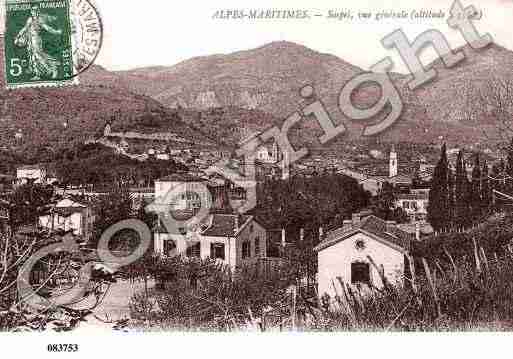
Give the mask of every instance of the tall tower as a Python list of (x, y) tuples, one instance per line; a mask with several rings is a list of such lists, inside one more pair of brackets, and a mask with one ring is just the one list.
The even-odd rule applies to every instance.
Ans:
[(391, 178), (397, 176), (398, 172), (398, 165), (397, 154), (395, 150), (395, 146), (393, 144), (392, 146), (389, 158), (389, 177)]

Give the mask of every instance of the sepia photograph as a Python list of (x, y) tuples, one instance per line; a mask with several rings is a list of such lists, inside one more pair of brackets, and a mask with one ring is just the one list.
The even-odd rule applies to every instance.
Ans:
[(69, 355), (83, 357), (115, 355), (127, 358), (168, 353), (173, 344), (173, 355), (230, 357), (266, 355), (306, 357), (332, 355), (339, 346), (347, 356), (385, 357), (479, 356), (496, 354), (498, 338), (507, 343), (513, 328), (513, 39), (509, 22), (513, 20), (513, 0), (292, 1), (288, 0), (189, 2), (100, 0), (1, 0), (0, 5), (0, 217), (0, 357)]

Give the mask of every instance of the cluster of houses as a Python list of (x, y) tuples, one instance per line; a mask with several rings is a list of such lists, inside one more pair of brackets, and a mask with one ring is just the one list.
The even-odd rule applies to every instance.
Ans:
[[(398, 154), (393, 147), (389, 156), (389, 176), (375, 176), (349, 171), (342, 172), (357, 179), (364, 188), (376, 195), (387, 181), (399, 189), (395, 205), (403, 209), (409, 216), (411, 223), (399, 224), (381, 219), (368, 212), (356, 213), (339, 228), (326, 233), (320, 232), (320, 238), (315, 250), (318, 260), (318, 294), (336, 296), (341, 282), (358, 287), (369, 285), (379, 287), (384, 286), (379, 271), (391, 282), (401, 283), (412, 242), (431, 232), (426, 220), (428, 201), (428, 189), (412, 188), (412, 177), (398, 173)], [(269, 257), (269, 231), (255, 217), (222, 211), (229, 205), (230, 200), (243, 199), (244, 190), (220, 175), (188, 172), (175, 174), (155, 180), (153, 189), (132, 189), (132, 195), (140, 200), (141, 205), (151, 200), (169, 206), (175, 211), (194, 213), (207, 201), (211, 211), (192, 229), (173, 231), (165, 225), (169, 212), (161, 214), (153, 229), (154, 250), (162, 256), (182, 255), (197, 258), (211, 258), (221, 261), (233, 269), (255, 264)], [(59, 230), (72, 233), (86, 240), (91, 236), (94, 219), (93, 207), (88, 199), (102, 193), (87, 193), (82, 190), (72, 190), (64, 194), (63, 198), (54, 205), (51, 211), (39, 218), (39, 225), (48, 230)], [(16, 183), (24, 184), (28, 181), (50, 185), (54, 179), (49, 178), (43, 166), (23, 166), (18, 169)], [(261, 148), (256, 155), (261, 164), (268, 164), (261, 176), (273, 175), (268, 172), (279, 159), (277, 148)], [(196, 183), (201, 183), (209, 192), (205, 198), (192, 194)], [(184, 186), (182, 194), (167, 199), (166, 193), (177, 186)], [(241, 168), (244, 163), (234, 163), (235, 168)]]
[[(391, 283), (402, 283), (411, 243), (431, 233), (432, 229), (426, 221), (428, 201), (428, 188), (412, 188), (412, 178), (398, 173), (398, 157), (393, 147), (389, 157), (389, 176), (367, 178), (361, 183), (364, 187), (374, 180), (373, 188), (380, 190), (384, 182), (388, 182), (400, 188), (395, 205), (404, 209), (410, 219), (409, 223), (399, 224), (381, 219), (366, 211), (356, 213), (339, 228), (325, 234), (320, 230), (319, 244), (314, 248), (318, 259), (318, 293), (334, 296), (340, 291), (340, 281), (359, 288), (366, 285), (382, 287), (383, 283), (380, 271)], [(154, 232), (154, 249), (162, 255), (172, 255), (181, 254), (192, 257), (204, 258), (208, 257), (223, 261), (232, 269), (254, 264), (268, 256), (270, 232), (254, 216), (222, 213), (211, 213), (198, 224), (196, 228), (183, 233), (171, 233), (165, 224), (165, 218), (161, 218)], [(206, 184), (212, 195), (212, 208), (217, 209), (221, 208), (233, 189), (227, 184), (230, 182), (220, 177), (212, 178), (200, 178), (187, 175), (175, 174), (155, 182), (155, 190), (156, 198), (165, 198), (165, 194), (173, 187), (184, 184), (202, 182)], [(169, 203), (179, 209), (197, 210), (202, 199), (184, 196)]]

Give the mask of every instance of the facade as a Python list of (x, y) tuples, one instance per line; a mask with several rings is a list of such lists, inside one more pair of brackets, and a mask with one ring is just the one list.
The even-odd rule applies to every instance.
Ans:
[(418, 191), (414, 192), (412, 189), (412, 192), (407, 194), (401, 193), (397, 195), (395, 206), (403, 209), (408, 216), (411, 222), (424, 221), (427, 219), (427, 212), (429, 201), (429, 191)]
[(382, 270), (387, 281), (393, 284), (402, 285), (406, 259), (410, 247), (410, 243), (414, 236), (399, 229), (395, 222), (385, 221), (372, 215), (362, 218), (360, 213), (353, 215), (352, 220), (346, 221), (343, 227), (330, 232), (326, 236), (315, 249), (318, 256), (318, 292), (321, 297), (326, 294), (332, 298), (343, 293), (340, 282), (365, 292), (371, 286), (381, 288), (384, 284), (377, 269)]
[(46, 169), (40, 165), (28, 165), (22, 166), (17, 168), (17, 184), (26, 184), (30, 180), (34, 181), (34, 183), (41, 184), (45, 184), (47, 175)]
[(273, 143), (273, 144), (269, 146), (264, 144), (256, 150), (256, 159), (262, 162), (262, 163), (275, 164), (279, 162), (281, 160), (280, 155), (279, 148), (276, 142)]
[(218, 260), (227, 265), (233, 270), (246, 266), (256, 264), (258, 260), (267, 256), (267, 234), (265, 228), (256, 221), (253, 216), (230, 214), (210, 214), (206, 220), (195, 230), (182, 234), (170, 234), (161, 222), (154, 232), (154, 247), (156, 252), (165, 256), (181, 255), (185, 256), (205, 259), (210, 258)]
[[(185, 173), (176, 173), (155, 181), (155, 199), (158, 204), (167, 206), (171, 206), (173, 210), (195, 211), (201, 207), (201, 203), (208, 201), (209, 208), (211, 205), (208, 194), (204, 193), (202, 198), (198, 197), (198, 184), (200, 183), (206, 186), (207, 184), (205, 179)], [(174, 188), (178, 193), (171, 195), (171, 192)]]
[(62, 230), (65, 232), (72, 231), (74, 235), (81, 236), (86, 240), (90, 237), (92, 231), (94, 218), (90, 206), (82, 203), (76, 202), (70, 199), (63, 199), (56, 204), (51, 213), (39, 217), (39, 224), (40, 226), (49, 230)]
[(392, 146), (392, 148), (389, 157), (389, 177), (392, 178), (398, 175), (398, 161), (397, 154), (395, 150), (395, 146)]

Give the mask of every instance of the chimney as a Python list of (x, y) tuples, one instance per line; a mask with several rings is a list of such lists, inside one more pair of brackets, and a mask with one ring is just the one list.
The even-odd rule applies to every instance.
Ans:
[(284, 227), (281, 231), (281, 241), (282, 247), (285, 247), (286, 245), (286, 233)]
[(392, 221), (388, 220), (386, 222), (386, 231), (389, 233), (393, 233), (396, 227), (396, 221)]
[(303, 241), (304, 239), (304, 228), (300, 228), (300, 241)]
[(352, 223), (354, 223), (350, 220), (344, 220), (343, 223), (343, 228), (344, 230), (348, 230), (352, 228)]
[(319, 227), (319, 242), (322, 241), (324, 235), (323, 231), (323, 227), (321, 227), (323, 226)]
[(415, 237), (417, 241), (420, 241), (420, 223), (417, 222), (415, 225)]
[(360, 213), (353, 213), (352, 216), (352, 225), (355, 227), (359, 226), (361, 221), (361, 218)]

